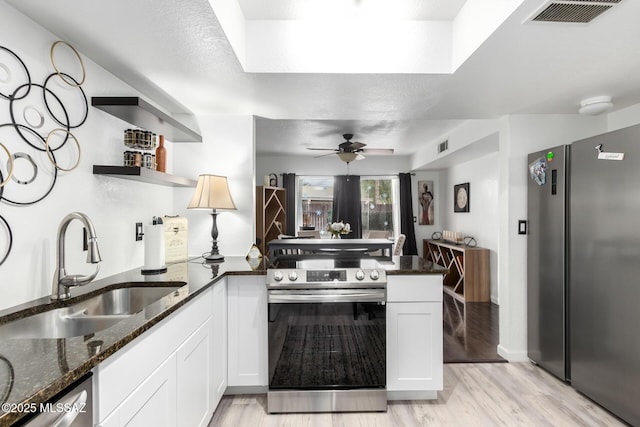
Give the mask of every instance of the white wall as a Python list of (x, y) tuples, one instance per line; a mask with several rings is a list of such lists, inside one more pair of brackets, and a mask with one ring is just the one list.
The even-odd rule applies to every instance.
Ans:
[[(440, 193), (442, 196), (440, 200), (442, 215), (442, 229), (460, 232), (465, 236), (471, 236), (475, 238), (479, 247), (490, 249), (491, 293), (491, 301), (498, 304), (498, 277), (497, 273), (498, 267), (499, 199), (498, 183), (499, 177), (499, 157), (497, 152), (492, 152), (480, 158), (457, 165), (442, 172), (441, 177)], [(466, 213), (457, 213), (453, 211), (454, 200), (453, 189), (455, 184), (470, 183), (470, 211)]]
[[(439, 156), (430, 155), (441, 138), (434, 140), (412, 158), (412, 163), (416, 168), (427, 169), (432, 165), (439, 167), (446, 164), (447, 169), (440, 173), (440, 194), (439, 201), (442, 220), (441, 227), (456, 231), (475, 232), (480, 246), (492, 248), (492, 300), (497, 297), (500, 308), (500, 335), (499, 354), (510, 360), (526, 360), (527, 337), (526, 330), (526, 237), (517, 234), (517, 223), (519, 219), (526, 219), (527, 207), (526, 182), (527, 178), (526, 157), (528, 153), (606, 132), (607, 127), (629, 125), (640, 120), (639, 108), (631, 108), (616, 114), (597, 117), (586, 117), (575, 115), (513, 115), (494, 120), (481, 120), (469, 121), (450, 132), (448, 137), (452, 150)], [(453, 184), (471, 182), (471, 214), (452, 214), (453, 198)], [(495, 149), (493, 144), (480, 144), (482, 150), (475, 150), (474, 146), (483, 141), (498, 137), (498, 154), (481, 154)], [(496, 218), (486, 228), (476, 216), (476, 212), (484, 216)], [(477, 201), (479, 197), (491, 201), (476, 211)], [(475, 153), (475, 159), (470, 161), (465, 153)]]
[[(190, 221), (190, 253), (200, 254), (210, 249), (211, 216), (201, 211), (187, 211), (186, 207), (194, 188), (180, 189), (91, 174), (93, 165), (121, 165), (124, 150), (123, 131), (131, 125), (89, 106), (87, 123), (72, 131), (82, 146), (81, 163), (73, 172), (61, 172), (51, 194), (39, 203), (23, 208), (0, 202), (0, 213), (10, 225), (13, 235), (13, 247), (7, 260), (0, 268), (0, 310), (50, 294), (55, 261), (55, 243), (58, 224), (65, 215), (73, 211), (82, 211), (91, 218), (96, 230), (102, 257), (99, 278), (140, 267), (144, 261), (144, 242), (136, 242), (134, 236), (136, 222), (150, 223), (152, 216), (171, 214), (187, 215)], [(221, 253), (229, 255), (245, 255), (254, 239), (254, 190), (253, 117), (198, 117), (204, 140), (201, 144), (167, 143), (169, 172), (195, 179), (201, 173), (226, 174), (238, 211), (222, 213), (219, 219)], [(0, 1), (2, 21), (0, 28), (0, 44), (14, 51), (27, 65), (34, 82), (41, 83), (53, 70), (49, 57), (49, 48), (58, 38)], [(110, 74), (83, 55), (87, 76), (83, 88), (90, 101), (91, 96), (143, 95)], [(67, 273), (88, 273), (94, 270), (84, 262), (85, 256), (81, 251), (81, 229), (77, 221), (71, 225), (67, 237)], [(42, 166), (40, 173), (44, 178), (44, 169), (51, 168), (45, 155), (37, 153), (5, 129), (0, 129), (0, 140), (13, 152), (23, 151), (32, 154)], [(55, 92), (65, 97), (65, 104), (73, 114), (83, 110), (77, 90), (55, 83)], [(60, 51), (56, 56), (57, 65), (75, 76), (77, 62)], [(0, 124), (9, 122), (8, 101), (0, 99)], [(9, 239), (0, 225), (0, 248), (6, 248)], [(10, 182), (5, 191), (21, 195), (23, 189)], [(0, 166), (6, 177), (6, 155), (0, 152)], [(34, 87), (34, 99), (29, 98), (29, 104), (40, 106), (39, 95)], [(13, 66), (9, 56), (1, 56), (0, 61)], [(22, 75), (18, 67), (14, 78), (20, 79)], [(7, 86), (0, 83), (0, 91), (6, 92)]]
[[(99, 278), (141, 265), (143, 261), (143, 245), (134, 238), (135, 222), (149, 222), (152, 216), (170, 213), (173, 199), (172, 189), (92, 174), (92, 164), (122, 164), (123, 142), (123, 130), (131, 126), (103, 112), (89, 106), (87, 123), (72, 131), (81, 144), (82, 155), (78, 168), (70, 172), (61, 172), (51, 193), (43, 200), (33, 205), (21, 207), (0, 203), (0, 213), (10, 225), (13, 235), (13, 247), (7, 260), (0, 268), (0, 310), (50, 293), (56, 253), (54, 245), (59, 222), (68, 212), (79, 211), (86, 213), (93, 221), (98, 237), (103, 261), (100, 265)], [(1, 27), (0, 36), (1, 44), (15, 52), (27, 65), (33, 81), (40, 84), (54, 70), (49, 58), (49, 48), (57, 38), (5, 4), (0, 2)], [(87, 77), (83, 88), (88, 97), (99, 94), (125, 94), (138, 95), (136, 91), (115, 78), (83, 55)], [(81, 253), (80, 228), (77, 221), (70, 227), (67, 239), (67, 259), (68, 273), (87, 273), (94, 270), (84, 262), (85, 255)], [(32, 155), (40, 165), (39, 175), (48, 183), (46, 170), (52, 170), (45, 154), (35, 151), (5, 128), (0, 134), (0, 138), (12, 153), (25, 152)], [(73, 120), (83, 109), (77, 90), (55, 82), (50, 82), (54, 91), (64, 98)], [(59, 68), (79, 77), (77, 62), (67, 61), (62, 50), (55, 55)], [(10, 181), (5, 190), (5, 194), (24, 195), (28, 188)], [(28, 103), (42, 110), (41, 89), (33, 87)], [(0, 123), (9, 123), (8, 101), (0, 99)], [(23, 160), (16, 163), (16, 172), (25, 177), (31, 175)], [(3, 93), (24, 75), (16, 71), (12, 81), (0, 87)], [(47, 118), (41, 133), (46, 136), (53, 122)], [(5, 175), (6, 155), (0, 153), (0, 164)], [(2, 232), (0, 246), (6, 249), (7, 235)], [(5, 55), (1, 60), (11, 67), (14, 63)]]
[[(216, 217), (219, 231), (218, 244), (221, 255), (246, 255), (253, 243), (255, 232), (255, 214), (254, 143), (254, 118), (250, 116), (198, 116), (203, 143), (181, 144), (174, 154), (173, 167), (176, 174), (194, 176), (196, 180), (199, 174), (213, 174), (227, 176), (230, 192), (238, 210), (222, 212)], [(189, 222), (189, 254), (198, 255), (211, 250), (211, 229), (212, 221), (210, 212), (201, 210), (185, 210), (193, 194), (194, 188), (176, 189), (174, 211), (179, 214), (186, 216)]]

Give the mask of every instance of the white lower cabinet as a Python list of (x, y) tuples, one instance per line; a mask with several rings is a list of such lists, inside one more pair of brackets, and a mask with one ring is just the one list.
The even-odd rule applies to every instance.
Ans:
[(177, 380), (177, 413), (178, 425), (197, 427), (207, 426), (212, 412), (211, 407), (212, 378), (211, 374), (212, 364), (212, 355), (211, 332), (212, 318), (210, 317), (199, 329), (188, 338), (176, 352)]
[(102, 363), (95, 370), (94, 383), (96, 415), (100, 427), (138, 426), (207, 426), (226, 386), (226, 277), (182, 307)]
[(243, 275), (239, 276), (229, 276), (227, 289), (228, 295), (228, 386), (267, 386), (268, 382), (267, 313), (267, 294), (265, 276), (253, 275)]
[(129, 427), (166, 426), (177, 426), (176, 409), (176, 356), (173, 355), (159, 367), (104, 420), (98, 426), (103, 427), (118, 427), (125, 426)]
[(442, 311), (442, 275), (416, 275), (414, 276), (388, 276), (387, 293), (387, 387), (389, 400), (402, 399), (410, 399), (437, 398), (437, 390), (443, 390), (443, 354)]

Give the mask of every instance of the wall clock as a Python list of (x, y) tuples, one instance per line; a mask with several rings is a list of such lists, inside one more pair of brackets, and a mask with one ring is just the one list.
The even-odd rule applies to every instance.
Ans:
[(454, 212), (469, 212), (470, 196), (470, 183), (462, 183), (454, 186)]

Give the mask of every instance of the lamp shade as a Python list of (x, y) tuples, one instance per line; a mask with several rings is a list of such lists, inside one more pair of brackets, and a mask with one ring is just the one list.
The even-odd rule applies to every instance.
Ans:
[(220, 209), (235, 210), (236, 208), (228, 188), (227, 177), (207, 174), (204, 174), (199, 176), (195, 192), (188, 206), (188, 209)]

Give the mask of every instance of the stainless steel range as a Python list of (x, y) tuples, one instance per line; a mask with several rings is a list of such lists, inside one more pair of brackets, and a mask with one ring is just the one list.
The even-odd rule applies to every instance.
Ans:
[(294, 412), (386, 411), (386, 273), (375, 261), (350, 263), (345, 267), (337, 261), (303, 261), (290, 268), (274, 268), (267, 271), (269, 322), (268, 328), (269, 364), (269, 385), (267, 410), (271, 413)]

